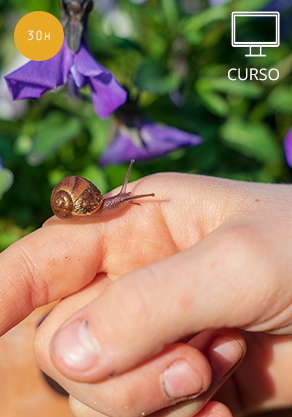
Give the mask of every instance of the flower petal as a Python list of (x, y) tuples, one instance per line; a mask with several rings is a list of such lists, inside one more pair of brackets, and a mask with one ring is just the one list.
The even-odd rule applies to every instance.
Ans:
[(86, 82), (86, 77), (80, 73), (77, 69), (75, 64), (71, 66), (70, 72), (73, 78), (75, 85), (79, 88), (83, 86)]
[(101, 157), (99, 162), (101, 166), (104, 166), (111, 163), (115, 164), (127, 162), (137, 156), (140, 148), (133, 144), (129, 135), (125, 132), (118, 131), (112, 142), (110, 143), (108, 147), (104, 153)]
[(96, 61), (95, 60), (88, 51), (84, 44), (81, 44), (80, 48), (79, 49), (76, 53), (74, 58), (74, 62), (76, 67), (76, 70), (83, 75), (89, 77), (95, 77), (101, 74), (105, 73), (109, 73), (109, 71)]
[(104, 73), (95, 78), (90, 77), (90, 81), (92, 89), (92, 99), (94, 107), (96, 112), (100, 118), (107, 118), (119, 107), (124, 104), (127, 98), (127, 93), (119, 84), (115, 78), (111, 73)]
[(289, 131), (288, 131), (283, 143), (284, 151), (286, 159), (288, 166), (292, 168), (292, 126)]
[(181, 147), (188, 146), (193, 146), (202, 143), (202, 138), (197, 135), (183, 131), (171, 126), (165, 126), (151, 123), (147, 123), (142, 126), (140, 130), (140, 134), (146, 146), (158, 155), (162, 154), (161, 152), (165, 153)]
[(131, 158), (139, 161), (156, 158), (181, 147), (197, 145), (202, 142), (202, 137), (182, 131), (173, 127), (157, 125), (152, 123), (145, 123), (140, 130), (140, 137), (138, 129), (128, 129), (124, 126), (120, 129), (114, 139), (100, 159), (100, 164), (105, 165), (109, 163), (117, 163), (128, 162)]
[(223, 4), (227, 3), (231, 0), (209, 0), (209, 3), (211, 7), (219, 6)]
[(53, 57), (44, 61), (31, 61), (5, 77), (10, 92), (14, 100), (18, 100), (26, 98), (38, 98), (45, 92), (50, 89), (55, 89), (59, 86), (67, 82), (68, 74), (73, 61), (73, 55), (69, 49), (65, 39), (61, 50)]

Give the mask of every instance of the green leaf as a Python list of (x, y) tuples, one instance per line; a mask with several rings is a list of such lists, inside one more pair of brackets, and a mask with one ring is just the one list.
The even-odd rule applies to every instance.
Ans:
[(85, 178), (94, 183), (101, 192), (103, 195), (107, 190), (107, 182), (106, 177), (104, 171), (97, 166), (92, 164), (88, 166), (81, 172), (81, 176)]
[(110, 128), (114, 128), (113, 123), (114, 123), (112, 118), (101, 120), (103, 119), (94, 118), (88, 120), (87, 126), (90, 132), (91, 142), (89, 146), (89, 150), (92, 156), (98, 158), (105, 149), (107, 145), (109, 137)]
[(201, 34), (202, 29), (209, 25), (220, 21), (224, 21), (229, 19), (231, 22), (231, 18), (230, 11), (225, 7), (213, 7), (202, 12), (182, 20), (181, 23), (181, 30), (182, 34), (190, 43), (194, 44), (198, 44), (202, 39), (202, 32)]
[(248, 98), (256, 98), (260, 96), (262, 90), (260, 86), (251, 82), (247, 82), (243, 83), (239, 80), (235, 81), (230, 81), (229, 79), (220, 77), (216, 78), (203, 77), (199, 78), (195, 84), (195, 89), (200, 96), (207, 109), (212, 113), (220, 117), (228, 116), (227, 115), (230, 109), (230, 105), (226, 99), (214, 92), (223, 93), (230, 95), (240, 96)]
[(178, 13), (176, 0), (161, 0), (163, 12), (164, 12), (165, 19), (169, 28), (172, 29), (177, 24), (178, 18)]
[(199, 94), (204, 104), (209, 111), (214, 114), (220, 117), (223, 117), (227, 115), (229, 110), (229, 105), (227, 101), (224, 98), (217, 94), (211, 92), (205, 91), (203, 91), (199, 93)]
[(19, 136), (18, 137), (14, 145), (14, 150), (17, 155), (26, 155), (31, 151), (32, 147), (33, 146), (31, 137), (23, 134)]
[(13, 183), (14, 178), (13, 174), (10, 170), (3, 168), (0, 172), (0, 199), (6, 191), (10, 188)]
[(198, 80), (196, 84), (196, 88), (215, 91), (223, 93), (245, 97), (250, 98), (257, 98), (261, 95), (262, 91), (262, 87), (256, 83), (250, 82), (243, 82), (239, 80), (233, 81), (230, 80), (226, 77), (221, 77), (217, 78), (202, 78)]
[(292, 86), (279, 86), (272, 91), (268, 98), (268, 102), (271, 108), (277, 111), (283, 112), (284, 113), (291, 114), (292, 112)]
[(161, 62), (156, 60), (145, 60), (140, 66), (137, 71), (136, 76), (134, 82), (137, 87), (141, 90), (152, 92), (158, 94), (166, 94), (177, 89), (179, 87), (180, 81), (178, 77), (174, 74), (166, 74)]
[(7, 218), (0, 220), (0, 252), (7, 248), (7, 247), (24, 236), (32, 232), (33, 231), (33, 227), (31, 226), (23, 229), (17, 225), (14, 224)]
[(271, 3), (271, 0), (239, 0), (236, 4), (236, 11), (259, 11), (263, 9), (267, 4)]
[(53, 112), (48, 115), (44, 121), (39, 124), (35, 135), (33, 138), (33, 149), (28, 155), (27, 159), (29, 164), (35, 166), (40, 164), (47, 158), (53, 154), (62, 146), (77, 137), (81, 130), (81, 123), (77, 118), (66, 119), (65, 116), (58, 112)]
[(237, 118), (234, 118), (227, 121), (221, 128), (221, 134), (226, 144), (244, 155), (255, 159), (261, 162), (269, 163), (270, 162), (280, 162), (282, 159), (282, 153), (280, 145), (277, 141), (273, 133), (267, 125), (251, 122)]

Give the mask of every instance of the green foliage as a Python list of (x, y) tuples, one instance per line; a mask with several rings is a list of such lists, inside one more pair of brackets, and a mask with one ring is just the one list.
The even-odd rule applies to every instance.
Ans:
[(285, 86), (280, 85), (271, 92), (268, 98), (268, 102), (272, 109), (273, 109), (278, 112), (281, 112), (285, 114), (292, 114), (292, 86)]
[(40, 122), (32, 139), (32, 150), (27, 155), (27, 160), (30, 165), (38, 165), (48, 158), (48, 157), (56, 152), (68, 142), (74, 139), (79, 135), (81, 128), (81, 124), (79, 120), (75, 118), (66, 120), (66, 118), (61, 112), (51, 112), (44, 120)]
[[(188, 13), (181, 0), (149, 0), (141, 6), (128, 0), (117, 0), (117, 7), (128, 19), (128, 36), (123, 38), (119, 33), (121, 25), (111, 23), (109, 16), (96, 9), (89, 15), (88, 42), (93, 56), (115, 74), (120, 83), (127, 88), (132, 99), (139, 98), (139, 110), (150, 119), (201, 135), (205, 140), (201, 146), (176, 151), (159, 159), (135, 165), (131, 176), (132, 180), (159, 171), (179, 171), (254, 181), (291, 182), (292, 177), (284, 158), (281, 141), (292, 124), (292, 66), (291, 7), (281, 14), (282, 38), (279, 48), (265, 48), (265, 58), (246, 58), (247, 48), (232, 48), (230, 39), (231, 23), (231, 12), (238, 10), (261, 10), (272, 0), (235, 0), (218, 7), (210, 7), (207, 0), (196, 0), (193, 13)], [(26, 112), (20, 117), (0, 120), (0, 161), (5, 169), (0, 172), (0, 250), (41, 225), (52, 214), (49, 205), (50, 193), (55, 184), (66, 175), (80, 175), (92, 180), (104, 193), (120, 185), (127, 169), (125, 165), (99, 168), (98, 161), (112, 135), (115, 118), (99, 120), (93, 109), (88, 88), (83, 89), (80, 98), (72, 97), (66, 86), (45, 94), (40, 100), (28, 100)], [(0, 62), (1, 78), (6, 74), (17, 53), (13, 38), (14, 26), (25, 13), (43, 9), (59, 17), (59, 0), (45, 0), (41, 2), (34, 0), (12, 0), (5, 2), (0, 0)], [(227, 77), (229, 68), (239, 68), (244, 72), (249, 68), (278, 68), (281, 77), (276, 81), (230, 81)]]
[(143, 61), (138, 70), (137, 69), (135, 80), (134, 79), (135, 84), (139, 90), (151, 92), (162, 95), (173, 91), (179, 88), (180, 84), (180, 78), (173, 73), (171, 74), (165, 74), (163, 70), (162, 62), (154, 60)]
[(238, 118), (230, 119), (222, 126), (221, 131), (222, 136), (227, 145), (234, 149), (239, 151), (242, 154), (266, 164), (277, 163), (279, 166), (281, 163), (281, 147), (276, 141), (273, 133), (269, 127), (261, 123), (247, 122)]
[(0, 199), (6, 191), (10, 188), (13, 182), (13, 175), (11, 171), (7, 169), (4, 169), (0, 171)]

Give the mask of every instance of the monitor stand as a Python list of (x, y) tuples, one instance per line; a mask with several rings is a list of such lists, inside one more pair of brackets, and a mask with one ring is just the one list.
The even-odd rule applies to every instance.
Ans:
[(250, 53), (245, 55), (247, 57), (264, 57), (267, 55), (262, 54), (262, 47), (256, 47), (260, 49), (260, 54), (253, 54), (252, 52), (252, 48), (256, 48), (255, 47), (251, 47), (253, 46), (249, 47), (250, 49)]

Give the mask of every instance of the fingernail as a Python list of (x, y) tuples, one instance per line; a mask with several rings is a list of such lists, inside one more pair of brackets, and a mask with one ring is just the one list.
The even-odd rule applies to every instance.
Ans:
[(166, 393), (168, 397), (173, 398), (180, 398), (192, 395), (199, 395), (203, 388), (203, 383), (202, 379), (190, 366), (185, 360), (176, 360), (166, 369), (163, 375), (163, 386)]
[(98, 358), (99, 346), (93, 335), (91, 334), (87, 320), (77, 320), (60, 329), (53, 338), (52, 349), (53, 354), (57, 359), (62, 361), (69, 368), (79, 371), (84, 371), (90, 369), (96, 362)]
[(222, 377), (232, 369), (239, 361), (243, 355), (243, 349), (237, 341), (221, 337), (212, 342), (209, 351), (209, 358), (212, 366), (213, 372), (218, 377)]

